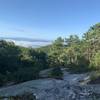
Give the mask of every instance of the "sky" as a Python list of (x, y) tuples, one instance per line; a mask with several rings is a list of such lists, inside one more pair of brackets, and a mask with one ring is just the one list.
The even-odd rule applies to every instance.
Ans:
[(99, 22), (100, 22), (100, 0), (0, 0), (0, 37), (21, 37), (37, 39), (46, 39), (51, 40), (55, 39), (60, 36), (65, 37), (67, 37), (72, 34), (76, 34), (81, 37), (83, 33), (85, 33), (89, 28), (91, 26)]

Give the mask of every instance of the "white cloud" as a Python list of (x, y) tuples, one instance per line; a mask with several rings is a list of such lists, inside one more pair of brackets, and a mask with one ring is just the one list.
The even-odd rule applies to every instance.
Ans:
[(51, 44), (51, 42), (36, 42), (24, 41), (19, 41), (10, 39), (6, 39), (6, 41), (12, 41), (17, 45), (26, 47), (30, 47), (37, 48), (35, 47), (45, 46)]

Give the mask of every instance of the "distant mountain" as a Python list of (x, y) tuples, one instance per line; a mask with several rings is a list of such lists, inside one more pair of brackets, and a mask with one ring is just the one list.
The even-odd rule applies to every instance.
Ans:
[(31, 47), (36, 48), (41, 46), (45, 46), (51, 44), (53, 42), (49, 40), (39, 39), (25, 38), (11, 37), (0, 37), (0, 40), (12, 41), (13, 42), (17, 45), (27, 47)]

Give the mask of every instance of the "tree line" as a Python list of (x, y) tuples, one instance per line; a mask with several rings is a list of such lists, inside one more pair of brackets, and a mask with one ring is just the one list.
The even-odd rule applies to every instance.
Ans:
[(34, 79), (36, 79), (40, 76), (38, 76), (39, 71), (44, 69), (47, 68), (48, 68), (47, 61), (47, 56), (44, 52), (40, 52), (35, 50), (31, 48), (26, 48), (18, 46), (17, 46), (12, 42), (7, 42), (3, 40), (1, 41), (0, 42), (0, 83), (1, 85), (12, 81), (13, 82), (18, 82), (16, 83), (26, 81)]

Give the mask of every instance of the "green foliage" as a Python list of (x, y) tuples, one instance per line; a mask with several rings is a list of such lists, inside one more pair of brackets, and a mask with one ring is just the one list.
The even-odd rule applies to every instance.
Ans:
[(52, 72), (51, 76), (54, 76), (56, 79), (59, 75), (60, 78), (62, 76), (62, 72), (61, 72), (60, 68), (63, 67), (67, 68), (69, 72), (70, 71), (75, 73), (88, 72), (86, 71), (96, 70), (100, 70), (100, 23), (97, 24), (92, 26), (84, 35), (82, 39), (81, 39), (76, 35), (72, 35), (68, 38), (62, 39), (64, 38), (59, 37), (50, 45), (35, 49), (30, 48), (26, 48), (17, 46), (12, 42), (0, 41), (0, 85), (4, 84), (10, 81), (19, 82), (27, 81), (33, 79), (35, 79), (39, 77), (39, 72), (44, 69), (50, 68), (54, 68), (53, 72)]
[(63, 47), (64, 40), (60, 37), (58, 37), (53, 43), (53, 47), (57, 48), (61, 47), (59, 48)]
[(76, 35), (70, 35), (70, 37), (69, 38), (65, 38), (65, 42), (66, 42), (68, 46), (71, 46), (75, 44), (79, 44), (80, 42), (80, 40), (78, 36)]
[(55, 67), (52, 71), (50, 76), (57, 79), (62, 79), (63, 74), (61, 69), (59, 68), (61, 67)]
[(29, 67), (25, 68), (23, 68), (25, 69), (21, 68), (17, 71), (16, 72), (14, 75), (15, 76), (15, 80), (17, 83), (26, 81), (34, 79), (37, 79), (39, 77), (38, 72), (39, 69), (37, 70), (33, 68), (27, 68)]
[(77, 59), (77, 63), (72, 63), (68, 65), (68, 68), (71, 73), (83, 73), (89, 71), (89, 64), (88, 60), (87, 60), (83, 57), (78, 57)]
[(100, 70), (100, 51), (98, 51), (94, 56), (91, 61), (90, 66), (92, 69), (96, 70)]
[(0, 41), (0, 70), (1, 68), (0, 73), (0, 85), (2, 85), (10, 81), (17, 82), (21, 82), (30, 80), (35, 79), (39, 77), (39, 75), (38, 75), (40, 70), (42, 70), (49, 67), (46, 66), (48, 65), (47, 62), (47, 57), (45, 53), (43, 52), (35, 51), (34, 49), (21, 47), (17, 46), (12, 42)]
[(99, 70), (97, 71), (92, 72), (90, 79), (90, 82), (88, 83), (93, 84), (99, 84), (100, 82), (100, 71)]
[(17, 70), (17, 65), (19, 60), (20, 50), (20, 49), (11, 42), (6, 43), (5, 41), (0, 41), (0, 69), (3, 69), (1, 70), (0, 71), (0, 73), (6, 74), (6, 72), (12, 72), (16, 70)]
[(82, 39), (81, 39), (76, 35), (72, 35), (68, 38), (63, 39), (60, 37), (56, 39), (53, 43), (53, 44), (48, 47), (47, 46), (48, 52), (46, 52), (48, 56), (48, 63), (49, 67), (65, 67), (69, 70), (73, 72), (77, 72), (77, 73), (81, 72), (85, 72), (90, 70), (93, 69), (93, 70), (99, 68), (100, 64), (100, 54), (96, 52), (99, 52), (100, 48), (100, 23), (99, 23), (95, 25), (94, 25), (91, 27), (90, 28), (84, 35)]
[(0, 86), (1, 86), (5, 83), (6, 83), (7, 80), (5, 75), (0, 74)]

